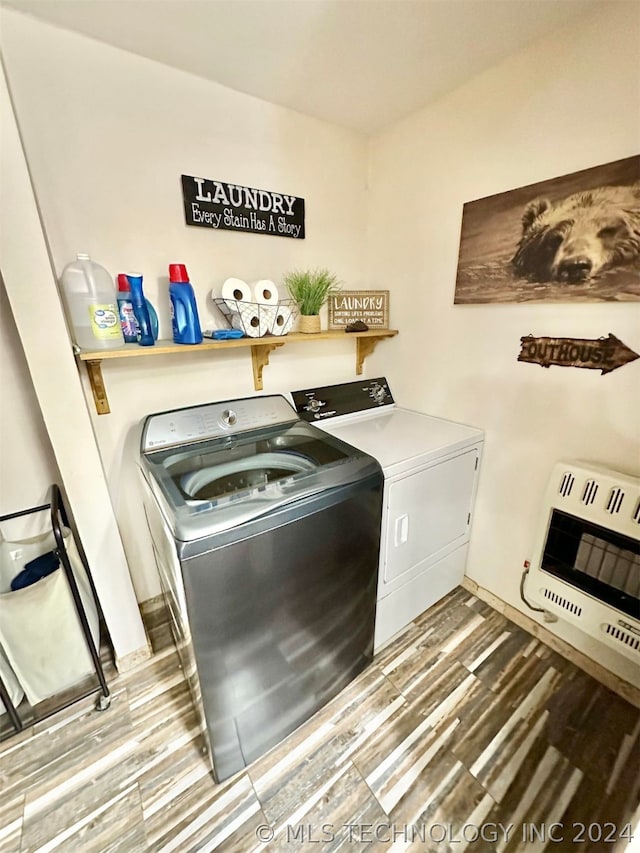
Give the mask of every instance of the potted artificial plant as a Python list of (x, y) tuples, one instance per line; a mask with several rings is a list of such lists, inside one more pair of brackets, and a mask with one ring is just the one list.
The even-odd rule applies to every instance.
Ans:
[(297, 305), (300, 312), (299, 331), (303, 333), (320, 333), (320, 309), (330, 295), (340, 290), (340, 283), (336, 276), (325, 269), (317, 269), (315, 270), (295, 270), (286, 274), (284, 280), (292, 299)]

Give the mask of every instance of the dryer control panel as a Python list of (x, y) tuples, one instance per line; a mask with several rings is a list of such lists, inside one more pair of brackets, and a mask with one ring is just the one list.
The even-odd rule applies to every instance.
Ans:
[(373, 409), (394, 405), (394, 400), (385, 376), (379, 378), (308, 389), (292, 392), (292, 398), (300, 418), (310, 422), (314, 422), (344, 415), (367, 411)]
[(144, 422), (141, 443), (142, 453), (246, 431), (290, 422), (298, 419), (291, 406), (283, 396), (279, 395), (267, 396), (232, 400), (190, 407), (149, 415)]

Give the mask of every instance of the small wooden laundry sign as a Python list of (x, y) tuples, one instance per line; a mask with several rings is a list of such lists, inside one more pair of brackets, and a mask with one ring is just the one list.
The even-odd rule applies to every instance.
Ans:
[(526, 336), (521, 338), (521, 350), (517, 361), (533, 363), (548, 367), (552, 365), (593, 369), (601, 369), (601, 376), (639, 358), (637, 354), (610, 332), (607, 338), (594, 339), (560, 338)]
[(358, 291), (342, 291), (329, 297), (329, 329), (343, 329), (352, 322), (358, 320), (364, 322), (371, 328), (388, 328), (389, 316), (389, 290), (360, 290)]
[(305, 200), (301, 198), (271, 191), (261, 190), (205, 178), (181, 175), (185, 216), (187, 225), (217, 229), (243, 231), (300, 239), (305, 239)]

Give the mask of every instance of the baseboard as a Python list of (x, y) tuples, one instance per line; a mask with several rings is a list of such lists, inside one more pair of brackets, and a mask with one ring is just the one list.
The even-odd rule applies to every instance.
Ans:
[(636, 707), (640, 709), (640, 689), (611, 672), (600, 664), (594, 661), (565, 641), (558, 637), (533, 619), (507, 603), (465, 575), (461, 584), (464, 588), (499, 612), (511, 621), (535, 637), (608, 688)]
[(148, 642), (146, 646), (135, 650), (122, 657), (116, 655), (115, 660), (115, 665), (119, 673), (122, 674), (129, 672), (151, 658), (153, 653)]
[[(115, 655), (115, 665), (119, 673), (124, 674), (134, 669), (142, 664), (153, 656), (153, 651), (150, 643), (147, 638), (146, 645), (127, 654), (122, 657)], [(141, 614), (146, 631), (148, 631), (147, 620), (152, 612), (164, 607), (163, 597), (160, 595), (139, 604)]]

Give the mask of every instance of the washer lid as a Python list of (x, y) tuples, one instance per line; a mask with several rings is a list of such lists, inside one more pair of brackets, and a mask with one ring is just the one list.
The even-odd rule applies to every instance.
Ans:
[(263, 429), (249, 430), (233, 435), (150, 451), (142, 454), (139, 465), (177, 540), (189, 541), (238, 526), (249, 520), (262, 516), (287, 504), (355, 482), (381, 472), (378, 463), (364, 452), (296, 418), (291, 422)]

